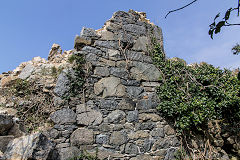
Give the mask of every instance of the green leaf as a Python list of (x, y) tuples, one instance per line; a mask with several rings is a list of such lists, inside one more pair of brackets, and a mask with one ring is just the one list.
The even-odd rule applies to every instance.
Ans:
[(208, 34), (211, 35), (213, 34), (213, 29), (209, 29), (209, 30)]
[(214, 20), (214, 22), (208, 26), (211, 28), (215, 27), (216, 24)]
[(240, 73), (239, 71), (237, 76), (238, 80), (240, 80)]
[(221, 30), (221, 28), (216, 28), (214, 33), (216, 34), (220, 32)]
[(219, 13), (215, 16), (214, 21), (220, 16), (220, 13)]
[(221, 21), (217, 23), (219, 24), (216, 25), (216, 28), (220, 28), (225, 25), (225, 21)]
[(216, 25), (215, 31), (215, 34), (219, 33), (221, 31), (221, 27), (225, 25), (225, 21), (221, 21), (217, 23), (219, 24)]
[[(164, 82), (158, 87), (157, 92), (160, 101), (158, 106), (158, 110), (163, 113), (164, 116), (173, 120), (174, 126), (180, 134), (183, 131), (193, 131), (205, 129), (209, 120), (218, 120), (222, 119), (229, 123), (240, 121), (240, 83), (236, 76), (232, 76), (232, 72), (229, 70), (222, 70), (206, 63), (200, 65), (189, 67), (191, 66), (181, 65), (180, 60), (174, 61), (166, 58), (162, 52), (156, 50), (152, 50), (154, 63), (159, 67), (161, 67), (162, 75), (164, 75), (165, 82)], [(208, 33), (212, 38), (214, 32), (218, 33), (226, 22), (221, 20), (216, 27), (210, 28)], [(239, 49), (236, 46), (233, 51)], [(201, 87), (206, 85), (206, 88)]]
[(240, 45), (238, 44), (236, 44), (232, 49), (232, 51), (234, 55), (238, 55), (240, 52)]
[(215, 30), (209, 30), (209, 34), (211, 38), (212, 40), (213, 38), (213, 31)]
[(232, 8), (230, 8), (230, 10), (229, 8), (225, 14), (225, 18), (224, 16), (225, 21), (229, 19), (231, 11), (232, 11)]

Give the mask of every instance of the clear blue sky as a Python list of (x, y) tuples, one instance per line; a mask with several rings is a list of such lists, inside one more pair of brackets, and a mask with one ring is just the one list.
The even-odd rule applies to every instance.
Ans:
[[(240, 27), (233, 27), (223, 29), (221, 34), (215, 36), (214, 40), (211, 40), (207, 33), (209, 25), (217, 13), (226, 11), (228, 8), (236, 6), (237, 0), (202, 0), (183, 10), (170, 14), (167, 19), (164, 19), (165, 14), (170, 10), (180, 7), (185, 4), (191, 2), (187, 0), (180, 1), (178, 0), (118, 0), (0, 0), (0, 7), (0, 73), (6, 71), (13, 70), (22, 62), (30, 60), (34, 57), (39, 56), (46, 58), (50, 49), (52, 44), (56, 43), (60, 44), (63, 50), (68, 50), (72, 49), (75, 35), (80, 33), (82, 27), (87, 27), (95, 29), (101, 28), (106, 20), (110, 19), (114, 11), (120, 10), (127, 11), (130, 9), (146, 12), (149, 19), (163, 29), (164, 43), (166, 52), (168, 57), (179, 57), (184, 59), (189, 63), (205, 61), (216, 66), (231, 68), (235, 68), (240, 66), (240, 56), (236, 56), (232, 55), (231, 50), (232, 46), (240, 41)], [(234, 21), (240, 20), (235, 17)]]

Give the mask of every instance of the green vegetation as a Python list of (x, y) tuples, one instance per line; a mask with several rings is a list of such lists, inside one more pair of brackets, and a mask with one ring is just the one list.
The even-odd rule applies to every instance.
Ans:
[[(209, 31), (208, 33), (213, 40), (213, 34), (217, 34), (220, 33), (222, 27), (237, 26), (239, 26), (240, 24), (240, 23), (232, 23), (230, 19), (232, 15), (233, 11), (234, 13), (235, 11), (238, 18), (240, 14), (240, 0), (237, 0), (237, 3), (234, 4), (235, 7), (232, 7), (227, 10), (224, 15), (223, 18), (218, 18), (220, 17), (220, 13), (217, 14), (214, 19), (213, 23), (209, 25)], [(172, 10), (171, 10), (166, 14), (165, 19), (171, 13), (176, 12), (178, 11), (186, 8), (197, 2), (199, 0), (192, 0), (191, 2), (179, 8)]]
[(69, 57), (68, 61), (74, 65), (72, 69), (73, 69), (73, 75), (72, 72), (67, 75), (70, 81), (70, 86), (69, 93), (63, 98), (68, 99), (72, 97), (79, 95), (83, 90), (83, 86), (85, 82), (85, 73), (83, 69), (84, 69), (85, 62), (84, 55), (78, 54), (74, 54)]
[(31, 86), (30, 82), (26, 80), (18, 79), (16, 79), (10, 89), (11, 92), (17, 96), (25, 96), (31, 94), (30, 86)]
[(79, 156), (72, 158), (68, 159), (71, 160), (100, 160), (98, 157), (98, 150), (96, 150), (96, 154), (94, 155), (91, 154), (85, 151), (80, 154)]
[(27, 133), (37, 129), (38, 127), (44, 123), (47, 123), (47, 120), (51, 112), (55, 110), (56, 109), (54, 105), (53, 104), (53, 96), (43, 91), (43, 88), (34, 82), (29, 81), (20, 79), (16, 79), (6, 93), (9, 94), (9, 97), (14, 97), (14, 99), (9, 99), (9, 100), (14, 102), (14, 108), (18, 111), (17, 115), (20, 119), (21, 123), (25, 125)]
[(72, 64), (75, 62), (78, 64), (81, 64), (84, 60), (83, 59), (83, 55), (72, 54), (68, 59), (68, 62)]
[[(209, 29), (208, 33), (211, 38), (212, 39), (213, 39), (213, 35), (216, 34), (220, 33), (222, 28), (224, 27), (235, 26), (240, 26), (240, 23), (232, 23), (233, 21), (233, 19), (231, 19), (234, 12), (236, 12), (235, 14), (238, 18), (240, 14), (240, 0), (237, 0), (235, 4), (233, 5), (236, 7), (232, 7), (225, 11), (224, 17), (220, 18), (220, 13), (218, 13), (215, 17), (213, 21), (214, 22), (209, 25)], [(199, 0), (192, 0), (191, 2), (177, 9), (172, 10), (167, 13), (165, 17), (166, 19), (169, 14), (186, 8), (198, 1)], [(239, 44), (236, 44), (232, 49), (233, 54), (237, 55), (240, 51), (240, 49)]]
[(232, 49), (232, 51), (234, 55), (238, 55), (240, 52), (240, 45), (237, 43)]
[(214, 21), (213, 23), (209, 25), (210, 29), (209, 30), (209, 34), (213, 40), (213, 34), (217, 34), (220, 33), (222, 27), (227, 26), (233, 26), (240, 25), (240, 24), (234, 24), (229, 22), (229, 18), (230, 18), (232, 12), (236, 11), (237, 12), (237, 16), (239, 16), (239, 11), (240, 7), (239, 3), (240, 1), (238, 1), (238, 6), (235, 8), (229, 8), (226, 12), (223, 18), (221, 19), (217, 22), (215, 21), (220, 17), (220, 13), (219, 13), (215, 16)]
[(61, 72), (62, 72), (63, 68), (59, 67), (61, 68), (56, 68), (54, 65), (51, 69), (51, 75), (56, 79)]
[(167, 118), (173, 121), (175, 127), (180, 134), (188, 133), (188, 131), (201, 131), (205, 129), (209, 120), (222, 120), (224, 123), (233, 125), (239, 125), (240, 119), (240, 82), (236, 76), (233, 76), (231, 70), (222, 70), (205, 63), (193, 66), (187, 66), (182, 60), (176, 59), (167, 59), (164, 53), (162, 53), (160, 45), (153, 40), (153, 46), (151, 52), (155, 65), (161, 70), (162, 76), (160, 77), (161, 85), (157, 90), (157, 93), (160, 99), (160, 102), (157, 109)]
[[(186, 151), (182, 148), (182, 149), (177, 150), (174, 156), (175, 156), (176, 160), (182, 160), (186, 159), (187, 155)], [(188, 158), (189, 160), (191, 159), (189, 158)]]

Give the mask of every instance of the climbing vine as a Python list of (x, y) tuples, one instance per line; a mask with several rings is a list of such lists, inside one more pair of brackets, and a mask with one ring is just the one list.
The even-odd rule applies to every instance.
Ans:
[(157, 108), (165, 117), (171, 119), (173, 122), (175, 127), (180, 134), (186, 133), (188, 131), (202, 131), (206, 127), (209, 120), (222, 120), (224, 123), (233, 125), (236, 131), (240, 128), (235, 126), (239, 126), (240, 118), (240, 82), (236, 76), (232, 75), (231, 71), (226, 69), (222, 70), (206, 63), (196, 64), (192, 66), (187, 66), (184, 61), (178, 58), (172, 59), (167, 59), (165, 55), (162, 51), (161, 46), (153, 38), (152, 44), (152, 48), (150, 52), (153, 58), (155, 64), (160, 70), (162, 74), (160, 78), (161, 84), (157, 89), (157, 92), (160, 102)]

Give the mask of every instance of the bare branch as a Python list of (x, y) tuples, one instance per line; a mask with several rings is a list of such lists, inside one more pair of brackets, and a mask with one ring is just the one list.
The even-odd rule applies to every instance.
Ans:
[[(167, 17), (170, 13), (175, 12), (179, 10), (181, 10), (191, 5), (197, 1), (198, 0), (195, 0), (186, 5), (180, 8), (173, 10), (169, 11), (166, 15), (165, 18), (167, 18)], [(239, 0), (239, 1), (240, 1), (240, 0)]]
[(240, 4), (240, 0), (238, 0), (238, 15), (239, 17), (239, 12)]
[(240, 24), (230, 24), (226, 25), (223, 26), (233, 26), (240, 25)]
[(233, 26), (240, 25), (240, 24), (234, 24), (228, 23), (226, 20), (226, 24), (223, 26)]

